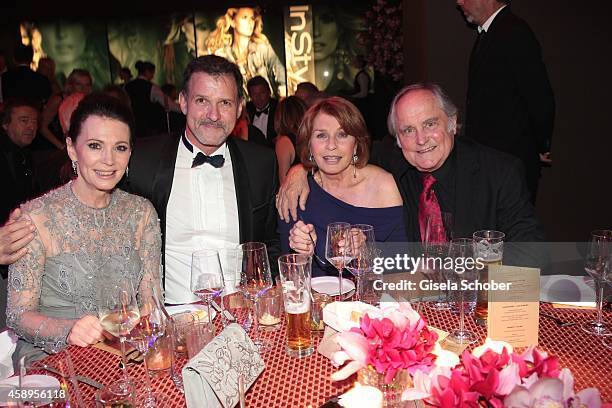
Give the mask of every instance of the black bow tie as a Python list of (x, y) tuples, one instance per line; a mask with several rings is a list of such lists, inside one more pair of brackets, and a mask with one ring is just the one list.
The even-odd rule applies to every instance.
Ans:
[(269, 113), (269, 106), (264, 109), (260, 111), (256, 111), (254, 115), (255, 117), (259, 117), (260, 115), (265, 113), (267, 116)]
[(208, 163), (214, 167), (219, 168), (223, 166), (225, 160), (223, 155), (218, 155), (208, 156), (202, 153), (203, 152), (198, 152), (192, 163), (192, 168), (199, 166), (205, 163)]

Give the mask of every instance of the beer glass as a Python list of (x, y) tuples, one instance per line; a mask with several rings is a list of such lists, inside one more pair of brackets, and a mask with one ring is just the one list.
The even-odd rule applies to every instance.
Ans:
[[(492, 265), (502, 265), (503, 249), (505, 235), (503, 232), (491, 230), (482, 230), (473, 233), (474, 247), (474, 254), (475, 258), (481, 258), (485, 266), (481, 271), (479, 279), (480, 282), (488, 282), (489, 276), (489, 267)], [(488, 315), (488, 291), (484, 290), (479, 290), (477, 296), (477, 301), (475, 315), (475, 320), (478, 325), (486, 326)]]
[(310, 315), (311, 309), (311, 256), (300, 254), (288, 254), (280, 257), (278, 262), (283, 293), (284, 305), (287, 318), (287, 337), (286, 350), (287, 354), (293, 357), (304, 357), (312, 354), (314, 349), (311, 331), (311, 319)]

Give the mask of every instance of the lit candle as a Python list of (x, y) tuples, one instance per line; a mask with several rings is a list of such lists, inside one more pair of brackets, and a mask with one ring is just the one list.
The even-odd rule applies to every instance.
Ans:
[(354, 387), (339, 397), (339, 405), (352, 408), (382, 408), (383, 404), (383, 394), (379, 389), (369, 386), (363, 386), (359, 383), (355, 383)]

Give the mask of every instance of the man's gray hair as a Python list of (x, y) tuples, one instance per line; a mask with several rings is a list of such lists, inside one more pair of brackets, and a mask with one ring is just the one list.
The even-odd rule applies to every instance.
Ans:
[[(409, 85), (401, 89), (395, 96), (392, 102), (387, 121), (388, 132), (397, 138), (398, 131), (397, 126), (396, 107), (400, 99), (411, 91), (424, 90), (431, 92), (437, 99), (441, 108), (449, 118), (456, 116), (458, 112), (458, 108), (450, 98), (437, 83), (422, 82)], [(450, 132), (453, 129), (449, 129)]]

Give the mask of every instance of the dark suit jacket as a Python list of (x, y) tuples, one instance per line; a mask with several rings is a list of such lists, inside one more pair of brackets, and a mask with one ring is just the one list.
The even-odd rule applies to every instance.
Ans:
[(540, 168), (539, 153), (550, 151), (550, 141), (552, 136), (555, 106), (553, 93), (542, 58), (541, 48), (534, 34), (526, 22), (513, 14), (507, 5), (495, 18), (481, 41), (476, 52), (476, 43), (470, 58), (467, 99), (465, 134), (483, 144), (511, 154), (522, 160), (528, 177), (538, 177)]
[[(276, 228), (275, 194), (278, 188), (278, 177), (276, 160), (273, 152), (256, 144), (231, 137), (227, 141), (233, 165), (235, 186), (238, 208), (240, 243), (252, 241), (263, 242), (267, 244), (271, 267), (273, 271), (280, 251), (280, 244)], [(159, 216), (162, 235), (162, 263), (164, 258), (166, 223), (166, 210), (171, 191), (180, 136), (166, 136), (160, 137), (138, 139), (129, 166), (128, 189), (133, 193), (147, 198), (152, 202)]]
[(20, 97), (34, 100), (40, 103), (44, 103), (49, 97), (51, 93), (51, 88), (48, 79), (41, 74), (33, 71), (29, 67), (23, 66), (19, 66), (2, 74), (2, 93), (4, 101), (12, 97)]
[[(471, 237), (474, 231), (488, 229), (503, 231), (506, 235), (506, 241), (527, 242), (535, 242), (544, 240), (544, 233), (540, 223), (536, 216), (527, 192), (521, 163), (516, 158), (478, 144), (471, 140), (463, 137), (456, 137), (455, 142), (456, 165), (455, 184), (455, 201), (451, 208), (454, 218), (454, 236), (459, 237)], [(398, 147), (383, 143), (376, 143), (373, 150), (372, 161), (393, 174), (403, 199), (409, 240), (420, 243), (420, 235), (418, 219), (418, 198), (409, 186), (410, 182), (409, 172), (418, 172), (415, 168), (406, 161)]]
[[(269, 108), (267, 127), (266, 140), (269, 147), (274, 147), (274, 140), (277, 135), (274, 129), (274, 122), (275, 112), (278, 102), (276, 99), (270, 99), (269, 105), (270, 109)], [(256, 109), (252, 101), (249, 101), (246, 106), (247, 112), (249, 116), (249, 120), (251, 124), (253, 124), (254, 116)]]

